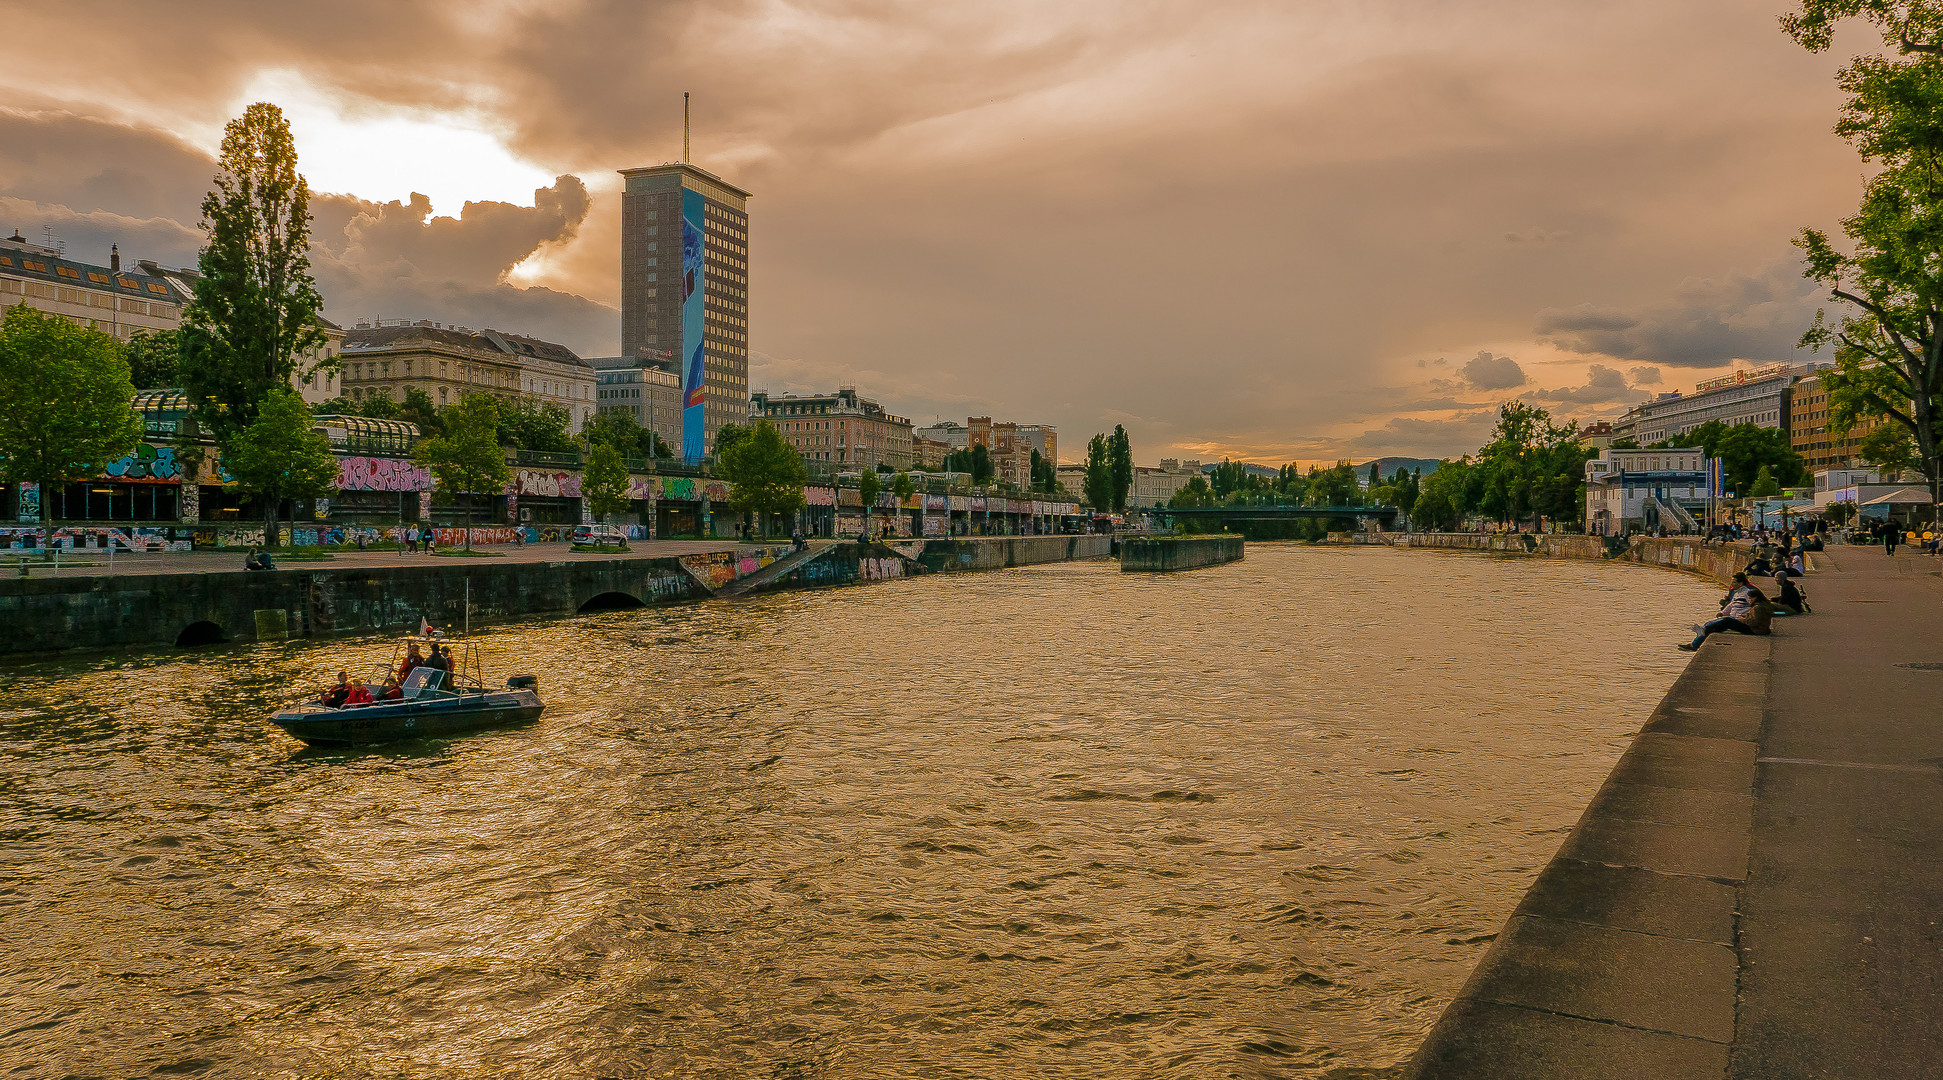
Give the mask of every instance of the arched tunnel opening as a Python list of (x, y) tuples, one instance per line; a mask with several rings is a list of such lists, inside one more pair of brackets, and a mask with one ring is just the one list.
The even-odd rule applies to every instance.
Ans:
[(579, 612), (588, 612), (637, 608), (645, 606), (644, 601), (630, 594), (616, 591), (612, 591), (599, 594), (589, 599), (578, 608)]
[(224, 643), (228, 640), (218, 624), (206, 620), (192, 623), (185, 627), (177, 636), (175, 644), (180, 647), (192, 647)]

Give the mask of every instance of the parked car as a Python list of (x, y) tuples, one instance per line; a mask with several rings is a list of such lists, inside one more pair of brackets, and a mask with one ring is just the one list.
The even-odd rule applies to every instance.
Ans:
[(618, 546), (626, 543), (625, 533), (618, 527), (610, 525), (581, 525), (575, 527), (571, 534), (571, 543), (577, 545), (607, 545)]

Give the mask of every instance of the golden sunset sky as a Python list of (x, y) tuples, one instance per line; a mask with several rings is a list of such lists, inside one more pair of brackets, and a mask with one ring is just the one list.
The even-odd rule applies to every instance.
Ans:
[(75, 258), (105, 262), (112, 241), (129, 257), (193, 266), (198, 216), (224, 122), (258, 99), (287, 110), (316, 199), (314, 267), (332, 319), (417, 317), (547, 336), (590, 356), (618, 350), (618, 170), (679, 157), (682, 91), (695, 94), (695, 162), (752, 191), (751, 387), (786, 393), (850, 384), (919, 423), (974, 414), (1057, 425), (1068, 461), (1094, 432), (1125, 423), (1143, 465), (1165, 455), (1278, 462), (1458, 454), (1476, 448), (1502, 400), (1521, 396), (1582, 420), (1743, 364), (1785, 359), (1820, 302), (1788, 241), (1803, 226), (1831, 227), (1855, 202), (1867, 167), (1830, 133), (1840, 100), (1830, 78), (1844, 57), (1807, 55), (1775, 26), (1787, 3), (1752, 0), (1495, 0), (1337, 3), (1120, 0), (626, 2), (205, 0), (194, 4), (33, 5), (9, 12), (11, 54), (0, 73), (0, 224), (37, 239), (49, 225)]

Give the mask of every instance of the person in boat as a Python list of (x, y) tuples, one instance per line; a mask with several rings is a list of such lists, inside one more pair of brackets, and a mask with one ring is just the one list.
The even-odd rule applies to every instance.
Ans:
[(343, 706), (350, 692), (350, 688), (347, 671), (340, 670), (337, 674), (337, 682), (325, 692), (321, 699), (322, 703), (329, 707), (336, 708)]
[(1743, 572), (1734, 574), (1734, 585), (1722, 603), (1720, 617), (1696, 627), (1696, 636), (1693, 641), (1679, 646), (1682, 651), (1696, 651), (1713, 633), (1730, 632), (1754, 635), (1770, 635), (1774, 608), (1766, 596), (1748, 582), (1748, 575)]
[(409, 645), (407, 654), (401, 663), (395, 677), (401, 682), (408, 677), (413, 669), (424, 665), (425, 659), (417, 643), (413, 643)]
[(373, 703), (373, 696), (367, 685), (360, 681), (350, 685), (349, 691), (341, 707), (351, 707)]
[(434, 643), (430, 648), (430, 654), (421, 666), (432, 668), (436, 670), (449, 672), (451, 668), (450, 658), (441, 648), (438, 644)]
[(402, 700), (404, 693), (397, 677), (387, 677), (380, 691), (376, 697), (377, 701), (384, 702)]

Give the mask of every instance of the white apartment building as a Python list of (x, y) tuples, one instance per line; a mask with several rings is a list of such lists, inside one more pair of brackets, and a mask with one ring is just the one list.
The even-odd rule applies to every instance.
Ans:
[(1599, 535), (1620, 535), (1628, 529), (1651, 529), (1664, 525), (1669, 532), (1685, 532), (1706, 514), (1705, 452), (1696, 448), (1623, 450), (1605, 449), (1585, 465), (1587, 531)]

